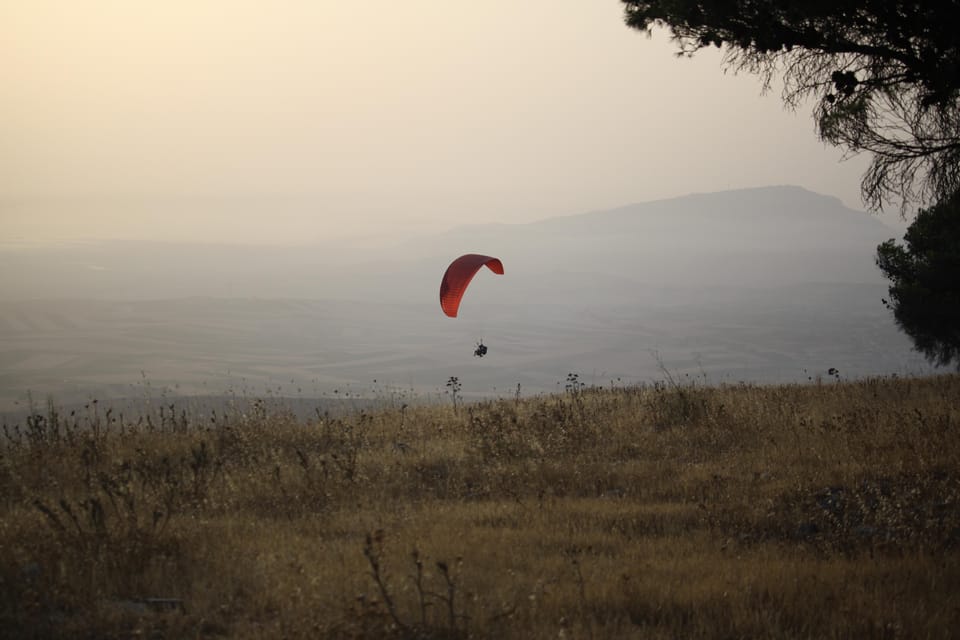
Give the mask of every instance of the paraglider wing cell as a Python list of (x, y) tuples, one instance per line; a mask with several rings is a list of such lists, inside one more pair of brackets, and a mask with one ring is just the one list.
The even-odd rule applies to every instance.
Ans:
[(484, 255), (476, 254), (466, 254), (453, 261), (448, 267), (442, 279), (440, 290), (440, 300), (441, 308), (448, 317), (456, 317), (461, 299), (468, 285), (474, 276), (483, 266), (487, 266), (490, 270), (499, 275), (503, 275), (504, 271), (502, 263), (499, 259)]

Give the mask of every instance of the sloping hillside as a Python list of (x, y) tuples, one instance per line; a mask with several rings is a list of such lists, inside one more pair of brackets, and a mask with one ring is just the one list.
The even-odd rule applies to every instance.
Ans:
[(591, 388), (572, 378), (558, 395), (468, 404), (451, 397), (441, 406), (407, 406), (299, 421), (272, 401), (200, 414), (162, 405), (147, 415), (113, 413), (105, 403), (71, 415), (48, 414), (0, 433), (0, 626), (10, 640), (42, 637), (423, 638), (586, 638), (771, 637), (784, 638), (949, 637), (960, 625), (960, 500), (959, 377), (762, 386), (708, 387), (676, 381), (642, 387)]

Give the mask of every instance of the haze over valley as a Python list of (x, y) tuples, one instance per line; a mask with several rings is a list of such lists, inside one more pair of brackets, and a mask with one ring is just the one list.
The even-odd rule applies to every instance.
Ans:
[[(50, 396), (62, 403), (150, 395), (271, 394), (307, 398), (411, 396), (423, 399), (442, 398), (448, 378), (457, 376), (469, 397), (525, 394), (562, 390), (571, 372), (583, 383), (602, 385), (662, 380), (668, 373), (713, 383), (806, 381), (835, 368), (845, 377), (930, 372), (880, 301), (887, 288), (872, 259), (878, 243), (900, 234), (867, 213), (847, 209), (839, 200), (795, 187), (770, 187), (686, 196), (522, 224), (478, 224), (367, 249), (338, 243), (289, 246), (111, 241), (32, 246), (6, 243), (0, 250), (0, 409), (11, 410)], [(469, 251), (501, 258), (506, 274), (477, 273), (455, 320), (443, 316), (437, 302), (438, 283), (449, 260)], [(490, 347), (485, 359), (471, 355), (478, 339)]]

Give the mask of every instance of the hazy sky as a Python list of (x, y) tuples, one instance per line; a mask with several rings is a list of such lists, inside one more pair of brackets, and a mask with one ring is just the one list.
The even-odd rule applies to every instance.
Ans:
[(858, 187), (865, 159), (838, 162), (842, 153), (817, 141), (809, 111), (787, 113), (776, 93), (762, 97), (757, 77), (724, 75), (716, 50), (679, 60), (664, 33), (650, 39), (624, 26), (618, 0), (356, 1), (332, 0), (0, 0), (0, 242), (110, 237), (304, 243), (331, 237), (419, 232), (471, 222), (520, 222), (696, 192), (789, 183), (838, 197), (859, 209)]

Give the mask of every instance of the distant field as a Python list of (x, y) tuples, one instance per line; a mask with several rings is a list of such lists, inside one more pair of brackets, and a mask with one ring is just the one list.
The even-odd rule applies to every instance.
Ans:
[(659, 638), (704, 637), (849, 638), (956, 637), (960, 622), (960, 375), (777, 386), (724, 385), (670, 379), (651, 385), (595, 389), (572, 375), (558, 394), (470, 403), (447, 395), (443, 405), (412, 404), (298, 421), (281, 403), (267, 401), (201, 414), (155, 406), (150, 415), (124, 416), (100, 402), (71, 415), (54, 413), (9, 426), (0, 436), (0, 623), (4, 638), (185, 638)]
[[(806, 285), (778, 289), (674, 291), (625, 304), (495, 304), (489, 291), (479, 286), (463, 319), (443, 318), (433, 300), (408, 304), (364, 303), (337, 301), (196, 298), (158, 301), (7, 301), (0, 308), (0, 412), (24, 407), (28, 392), (42, 405), (49, 395), (61, 403), (166, 395), (276, 394), (304, 398), (331, 398), (335, 389), (369, 397), (402, 390), (435, 399), (451, 376), (458, 376), (470, 397), (512, 397), (519, 383), (524, 394), (557, 391), (570, 372), (595, 385), (651, 381), (662, 378), (658, 357), (671, 371), (716, 383), (744, 381), (782, 382), (807, 380), (836, 367), (844, 378), (895, 373), (903, 375), (931, 372), (879, 303), (884, 288), (871, 285)], [(491, 350), (483, 360), (472, 357), (476, 341), (482, 339)]]

